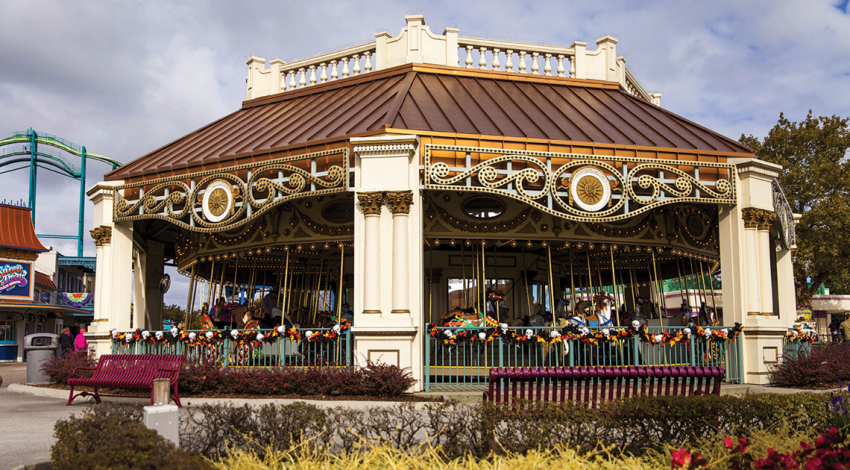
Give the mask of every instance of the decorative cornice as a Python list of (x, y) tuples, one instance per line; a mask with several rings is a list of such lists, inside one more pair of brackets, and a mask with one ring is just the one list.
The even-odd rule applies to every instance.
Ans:
[(111, 243), (111, 234), (112, 228), (108, 226), (100, 226), (91, 230), (90, 233), (93, 239), (94, 239), (95, 245), (99, 247)]
[(411, 190), (405, 191), (388, 191), (386, 194), (387, 200), (392, 214), (409, 214), (410, 208), (413, 204), (413, 194)]
[(366, 192), (364, 193), (358, 193), (357, 195), (360, 206), (365, 215), (380, 215), (381, 211), (381, 207), (384, 199), (384, 194), (381, 192)]
[(405, 157), (409, 158), (415, 154), (417, 139), (416, 135), (383, 135), (385, 136), (374, 137), (352, 138), (351, 143), (355, 154), (361, 157)]

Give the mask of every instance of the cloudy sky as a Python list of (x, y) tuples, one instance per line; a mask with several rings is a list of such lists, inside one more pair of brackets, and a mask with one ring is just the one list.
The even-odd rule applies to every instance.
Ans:
[[(609, 34), (619, 39), (618, 53), (627, 59), (627, 67), (649, 91), (663, 93), (661, 106), (736, 140), (743, 133), (763, 137), (783, 112), (792, 120), (802, 120), (810, 108), (817, 115), (850, 116), (850, 21), (848, 0), (762, 1), (617, 1), (594, 2), (406, 1), (171, 1), (149, 0), (139, 2), (0, 0), (0, 136), (31, 127), (85, 145), (89, 151), (127, 162), (238, 108), (245, 94), (246, 59), (251, 55), (292, 60), (371, 40), (379, 30), (399, 34), (405, 14), (421, 13), (436, 34), (448, 26), (458, 27), (462, 35), (567, 46), (577, 39), (594, 45), (596, 38)], [(38, 179), (37, 232), (75, 234), (79, 186), (72, 180), (41, 171)], [(0, 199), (27, 199), (27, 173), (0, 174)], [(100, 180), (109, 167), (98, 163), (89, 164), (88, 185)], [(67, 255), (76, 255), (75, 241), (45, 240)], [(165, 300), (178, 303), (186, 291), (181, 277)], [(92, 206), (87, 204), (86, 231), (92, 226)], [(94, 246), (87, 237), (85, 255), (94, 255)]]

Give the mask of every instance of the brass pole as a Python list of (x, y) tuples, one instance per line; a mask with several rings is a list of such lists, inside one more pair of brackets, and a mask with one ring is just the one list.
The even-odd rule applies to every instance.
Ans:
[(317, 315), (319, 297), (318, 293), (320, 288), (322, 276), (322, 270), (324, 263), (325, 252), (323, 251), (320, 258), (320, 262), (317, 274), (316, 282), (316, 286), (315, 290), (311, 299), (312, 315), (313, 323), (315, 323)]
[(186, 313), (185, 324), (188, 328), (189, 319), (191, 314), (192, 303), (194, 291), (194, 286), (196, 281), (195, 276), (195, 271), (196, 265), (193, 265), (192, 267), (190, 279), (190, 287), (187, 298), (187, 304)]
[(569, 248), (570, 266), (570, 276), (571, 292), (571, 296), (573, 313), (574, 317), (576, 313), (575, 310), (576, 305), (575, 288), (574, 278), (573, 271), (573, 256), (572, 247)]
[[(498, 243), (494, 243), (494, 292), (498, 291), (499, 278), (498, 275), (498, 258), (497, 249)], [(496, 320), (500, 322), (501, 320), (499, 309), (499, 300), (494, 301), (495, 307)], [(506, 294), (507, 292), (507, 285), (506, 287)]]
[[(284, 289), (287, 285), (289, 278), (289, 260), (290, 250), (286, 249), (286, 254), (284, 274), (281, 278), (277, 302), (277, 306), (282, 309), (281, 315), (281, 323), (283, 323), (283, 319), (286, 314), (285, 308), (286, 304), (287, 295), (284, 294)], [(280, 297), (283, 296), (283, 299)]]
[[(706, 286), (706, 280), (704, 272), (702, 259), (698, 262), (700, 269), (700, 274), (704, 297), (705, 297), (706, 309), (708, 308), (708, 290)], [(709, 326), (714, 326), (707, 314), (708, 313), (706, 310), (706, 320)], [(713, 295), (712, 298), (713, 301)]]
[(596, 267), (597, 274), (597, 278), (599, 282), (599, 293), (601, 294), (603, 291), (603, 281), (601, 275), (601, 271), (600, 267), (601, 261), (599, 258), (597, 258)]
[[(654, 266), (652, 262), (652, 256), (647, 257), (648, 267), (647, 266), (650, 289), (650, 298), (652, 298), (654, 293), (655, 300), (656, 304), (656, 308), (659, 315), (659, 317), (661, 313), (660, 308), (660, 301), (658, 295), (657, 285), (655, 282), (655, 277), (653, 274), (653, 270)], [(649, 250), (651, 255), (655, 255), (650, 246)], [(663, 320), (659, 323), (663, 326)]]
[(211, 299), (213, 288), (213, 280), (215, 264), (215, 261), (211, 261), (211, 269), (210, 276), (208, 281), (209, 283), (209, 287), (208, 298), (207, 302), (211, 310), (212, 306)]
[[(558, 326), (556, 319), (554, 302), (553, 281), (553, 276), (551, 252), (551, 245), (547, 244), (548, 273), (549, 289), (549, 296), (550, 312), (552, 316), (552, 326)], [(557, 367), (559, 364), (559, 352), (557, 348), (553, 348), (555, 349), (555, 366)], [(550, 338), (545, 339), (548, 341)]]
[(468, 307), (468, 284), (466, 276), (465, 267), (465, 246), (464, 242), (461, 242), (462, 258), (462, 286), (463, 290), (462, 299), (462, 304), (464, 308)]
[(429, 247), (429, 263), (428, 286), (428, 303), (429, 313), (428, 317), (430, 322), (433, 322), (433, 263), (434, 247), (432, 243)]
[(685, 285), (681, 272), (680, 262), (680, 258), (677, 256), (676, 260), (678, 277), (680, 282), (680, 296), (683, 303), (686, 301), (685, 296)]
[(590, 250), (588, 247), (587, 258), (588, 280), (589, 281), (588, 288), (588, 299), (591, 303), (591, 308), (594, 308), (593, 303), (593, 293), (592, 274), (590, 258)]
[(637, 307), (635, 293), (635, 286), (634, 279), (633, 270), (630, 266), (628, 269), (630, 278), (630, 288), (633, 305), (633, 313), (637, 314)]
[(715, 326), (719, 321), (718, 313), (716, 307), (715, 293), (713, 285), (712, 272), (711, 274), (710, 269), (705, 269), (708, 274), (708, 282), (711, 290), (712, 298), (712, 306), (714, 313), (714, 317), (715, 323), (711, 326)]
[(482, 239), (481, 248), (481, 273), (482, 277), (481, 304), (482, 314), (486, 317), (487, 312), (486, 311), (486, 256), (484, 242)]
[[(660, 315), (663, 309), (664, 317), (667, 317), (666, 302), (664, 298), (664, 293), (663, 282), (659, 285), (656, 265), (655, 260), (655, 250), (651, 251), (654, 277), (655, 277), (656, 291), (659, 297), (660, 306), (658, 310)], [(659, 286), (660, 288), (660, 294), (659, 291)]]
[(344, 259), (344, 244), (340, 243), (340, 259), (339, 282), (339, 287), (337, 303), (337, 322), (341, 324), (341, 308), (343, 297), (342, 293), (343, 287), (343, 281)]
[[(528, 309), (527, 314), (531, 316), (531, 301), (527, 276), (527, 269), (523, 269), (523, 275), (527, 304)], [(525, 257), (524, 244), (521, 248), (522, 256), (522, 261), (520, 264), (521, 268), (526, 266), (525, 261)]]
[(614, 315), (616, 319), (615, 326), (620, 326), (619, 321), (619, 312), (617, 300), (617, 292), (616, 283), (614, 262), (613, 253), (613, 246), (611, 246), (610, 249), (612, 280), (612, 286), (614, 301)]

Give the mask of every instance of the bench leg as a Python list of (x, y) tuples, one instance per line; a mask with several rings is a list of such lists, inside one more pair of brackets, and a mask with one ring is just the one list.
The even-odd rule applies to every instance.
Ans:
[(94, 392), (92, 396), (93, 396), (97, 404), (101, 404), (101, 400), (99, 394), (99, 387), (95, 386), (94, 388)]
[(70, 406), (72, 403), (75, 397), (74, 394), (74, 387), (72, 386), (71, 385), (69, 398), (66, 404), (66, 406)]
[(175, 402), (178, 407), (182, 407), (181, 403), (180, 402), (178, 390), (178, 384), (176, 383), (175, 382), (173, 398)]

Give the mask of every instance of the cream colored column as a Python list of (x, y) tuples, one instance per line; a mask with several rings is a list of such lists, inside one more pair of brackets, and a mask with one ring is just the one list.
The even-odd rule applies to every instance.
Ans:
[(758, 234), (759, 271), (760, 289), (760, 311), (762, 315), (774, 315), (773, 294), (773, 290), (771, 270), (772, 264), (771, 258), (770, 229), (776, 217), (775, 213), (770, 211), (762, 210), (759, 215)]
[(365, 193), (358, 193), (358, 200), (365, 217), (364, 228), (364, 239), (363, 294), (363, 314), (381, 314), (380, 301), (381, 296), (380, 285), (381, 278), (380, 273), (380, 230), (381, 208), (384, 196), (381, 192), (369, 192)]
[(745, 230), (745, 263), (747, 298), (746, 306), (747, 310), (747, 315), (760, 315), (762, 306), (761, 300), (760, 263), (758, 235), (758, 227), (761, 217), (761, 210), (752, 208), (745, 208), (742, 212)]
[(88, 190), (87, 195), (94, 204), (94, 229), (90, 232), (97, 248), (95, 289), (94, 296), (94, 319), (85, 337), (97, 355), (111, 353), (111, 338), (109, 334), (112, 329), (126, 331), (130, 329), (130, 311), (132, 300), (133, 241), (132, 236), (133, 228), (131, 223), (116, 224), (112, 222), (114, 202), (114, 187), (123, 183), (122, 182), (101, 182)]
[(145, 318), (147, 309), (146, 268), (147, 255), (141, 251), (135, 249), (133, 259), (133, 311), (131, 328), (135, 329), (139, 328), (143, 329), (150, 328), (146, 323)]
[(392, 309), (391, 314), (410, 314), (409, 303), (409, 276), (410, 268), (408, 247), (409, 243), (408, 229), (410, 208), (413, 203), (413, 196), (412, 191), (390, 191), (386, 193), (393, 219), (393, 253), (392, 270), (393, 276)]

